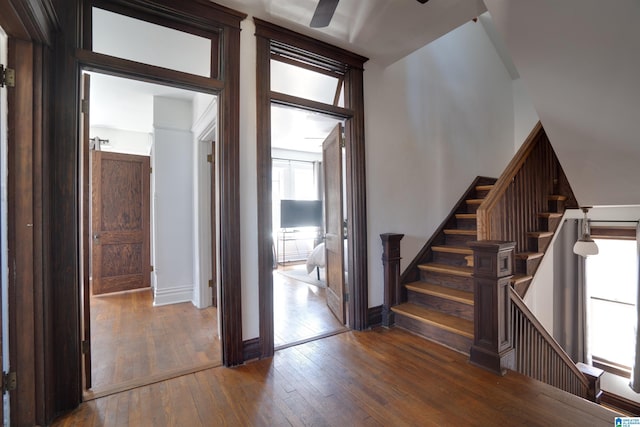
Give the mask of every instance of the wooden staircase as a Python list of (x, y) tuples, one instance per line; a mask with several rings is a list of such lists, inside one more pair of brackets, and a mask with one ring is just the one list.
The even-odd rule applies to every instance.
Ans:
[[(404, 297), (401, 303), (392, 307), (396, 325), (460, 352), (468, 354), (474, 338), (473, 252), (466, 243), (478, 239), (476, 211), (493, 187), (494, 179), (478, 178), (422, 251), (417, 261), (409, 267), (401, 279)], [(537, 229), (527, 232), (526, 247), (516, 249), (514, 275), (512, 284), (518, 295), (524, 295), (563, 215), (565, 196), (549, 195), (548, 211), (538, 213)]]

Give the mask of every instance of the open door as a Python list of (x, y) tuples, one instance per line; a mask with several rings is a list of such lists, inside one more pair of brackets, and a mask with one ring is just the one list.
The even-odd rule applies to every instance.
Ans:
[(150, 157), (116, 153), (94, 150), (92, 164), (92, 291), (93, 295), (150, 287)]
[(325, 212), (325, 267), (327, 290), (326, 288), (327, 305), (341, 323), (345, 323), (344, 286), (344, 249), (342, 191), (342, 158), (343, 134), (342, 125), (338, 124), (323, 142), (323, 162), (325, 183), (324, 190)]
[(80, 153), (81, 165), (80, 170), (81, 194), (80, 243), (81, 263), (80, 267), (81, 277), (82, 314), (81, 318), (82, 348), (84, 367), (84, 389), (90, 389), (92, 385), (91, 367), (90, 324), (90, 276), (89, 267), (90, 259), (89, 252), (90, 248), (89, 233), (90, 194), (89, 177), (90, 162), (89, 158), (90, 148), (89, 132), (90, 126), (89, 102), (90, 90), (90, 74), (83, 74), (81, 90), (80, 146)]

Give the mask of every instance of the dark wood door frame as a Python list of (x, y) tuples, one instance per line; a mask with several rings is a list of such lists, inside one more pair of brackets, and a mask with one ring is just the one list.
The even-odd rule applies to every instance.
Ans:
[(91, 35), (89, 16), (94, 0), (57, 1), (56, 14), (60, 20), (61, 30), (55, 44), (56, 64), (52, 114), (55, 125), (51, 165), (51, 217), (57, 220), (51, 232), (52, 258), (51, 298), (56, 309), (53, 324), (53, 341), (57, 343), (52, 372), (55, 377), (53, 383), (54, 411), (58, 413), (75, 408), (82, 400), (80, 344), (79, 323), (79, 261), (78, 242), (70, 238), (78, 234), (78, 105), (80, 69), (94, 70), (109, 74), (169, 85), (218, 95), (219, 104), (220, 218), (220, 255), (221, 299), (218, 304), (221, 315), (223, 362), (227, 367), (243, 363), (241, 319), (240, 253), (239, 158), (239, 109), (240, 23), (247, 15), (205, 1), (193, 0), (177, 2), (169, 0), (114, 0), (107, 2), (96, 0), (95, 4), (107, 7), (117, 7), (119, 13), (167, 26), (172, 26), (199, 34), (217, 34), (214, 59), (220, 62), (212, 64), (211, 78), (187, 74), (95, 53), (90, 50), (91, 42), (82, 36)]
[[(257, 145), (258, 211), (259, 313), (259, 353), (256, 357), (271, 357), (274, 352), (273, 296), (272, 207), (271, 118), (270, 110), (272, 102), (327, 114), (347, 120), (345, 125), (348, 235), (348, 264), (349, 278), (348, 326), (357, 330), (365, 329), (368, 325), (367, 231), (364, 130), (363, 65), (368, 59), (355, 54), (255, 18), (257, 43)], [(301, 60), (343, 75), (345, 107), (320, 103), (270, 91), (270, 62), (274, 46), (288, 58)]]
[(16, 0), (0, 1), (0, 24), (8, 37), (8, 67), (15, 70), (18, 83), (15, 87), (6, 89), (8, 100), (8, 154), (8, 259), (2, 260), (9, 265), (8, 298), (8, 337), (2, 337), (9, 340), (9, 370), (15, 372), (20, 386), (11, 392), (11, 425), (29, 425), (42, 424), (53, 415), (53, 400), (50, 392), (52, 384), (50, 372), (52, 356), (51, 350), (52, 308), (47, 292), (47, 286), (50, 276), (48, 251), (50, 226), (48, 212), (50, 204), (46, 171), (49, 160), (50, 122), (46, 105), (50, 100), (50, 74), (52, 65), (51, 46), (57, 22), (50, 3), (44, 0), (27, 4)]

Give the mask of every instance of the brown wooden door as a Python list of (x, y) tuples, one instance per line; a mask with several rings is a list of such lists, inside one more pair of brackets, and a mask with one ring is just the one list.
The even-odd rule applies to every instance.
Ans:
[(342, 194), (342, 125), (338, 124), (323, 143), (323, 163), (325, 183), (324, 189), (325, 227), (325, 267), (327, 286), (326, 293), (327, 305), (341, 323), (345, 322), (344, 289), (344, 248)]
[(90, 75), (83, 74), (81, 90), (80, 144), (81, 164), (80, 172), (81, 216), (80, 230), (81, 236), (80, 243), (81, 263), (80, 268), (82, 281), (81, 285), (82, 311), (81, 321), (83, 362), (85, 389), (90, 389), (92, 385), (91, 351), (90, 312), (90, 256), (90, 232), (89, 228), (90, 214), (90, 185), (89, 181), (90, 159), (89, 109), (90, 105), (89, 97), (90, 93)]
[(98, 151), (94, 151), (92, 165), (92, 282), (93, 295), (150, 287), (150, 168), (149, 157)]

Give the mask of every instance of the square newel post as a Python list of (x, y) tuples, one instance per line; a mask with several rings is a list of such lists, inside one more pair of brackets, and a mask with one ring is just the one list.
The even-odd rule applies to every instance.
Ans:
[(474, 342), (470, 351), (470, 362), (500, 375), (504, 375), (507, 369), (514, 368), (515, 354), (511, 341), (510, 303), (509, 288), (513, 273), (513, 263), (515, 242), (491, 241), (484, 241), (470, 242), (469, 246), (473, 249), (474, 271)]
[(384, 297), (382, 313), (382, 325), (388, 327), (394, 325), (394, 314), (390, 308), (399, 303), (401, 298), (400, 275), (400, 242), (405, 234), (385, 233), (380, 235), (382, 241), (383, 249), (382, 259), (384, 270)]

